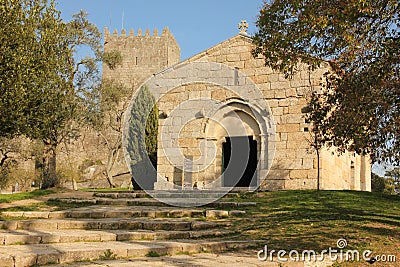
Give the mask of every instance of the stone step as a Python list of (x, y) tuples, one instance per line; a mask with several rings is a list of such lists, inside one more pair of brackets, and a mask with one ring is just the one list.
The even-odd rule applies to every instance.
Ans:
[[(134, 266), (147, 267), (166, 267), (189, 266), (214, 267), (238, 267), (242, 266), (251, 267), (261, 267), (259, 266), (272, 267), (282, 266), (289, 267), (307, 267), (314, 266), (323, 267), (336, 266), (334, 260), (327, 257), (323, 260), (316, 262), (313, 260), (305, 259), (304, 261), (300, 260), (295, 260), (285, 259), (284, 263), (275, 257), (271, 260), (270, 259), (263, 261), (259, 260), (257, 256), (257, 249), (249, 249), (232, 252), (214, 253), (197, 253), (185, 254), (181, 253), (176, 255), (169, 255), (157, 257), (138, 257), (129, 259), (109, 260), (100, 260), (89, 262), (83, 262), (68, 264), (68, 267), (130, 267)], [(51, 265), (51, 267), (65, 267), (65, 265), (60, 265)]]
[(219, 201), (208, 203), (209, 199), (189, 199), (175, 198), (169, 199), (160, 199), (158, 200), (149, 198), (133, 199), (122, 198), (114, 199), (101, 198), (87, 199), (80, 199), (62, 198), (57, 199), (51, 199), (53, 200), (69, 204), (88, 204), (105, 205), (138, 206), (155, 206), (162, 207), (171, 206), (165, 202), (172, 204), (172, 206), (182, 206), (188, 207), (201, 206), (223, 208), (250, 207), (256, 206), (256, 202), (245, 202), (223, 201)]
[(65, 211), (46, 212), (40, 211), (6, 211), (1, 213), (2, 217), (19, 218), (34, 218), (51, 219), (74, 218), (122, 218), (143, 217), (160, 218), (169, 217), (173, 218), (186, 217), (212, 217), (210, 218), (219, 217), (237, 216), (245, 214), (245, 211), (237, 210), (232, 210), (228, 211), (224, 210), (190, 209), (180, 209), (169, 207), (153, 207), (149, 206), (129, 207), (113, 206), (115, 207), (96, 205), (98, 206), (91, 206), (67, 210)]
[(180, 191), (174, 190), (176, 191), (148, 191), (150, 195), (143, 191), (144, 192), (97, 192), (93, 193), (93, 197), (108, 198), (116, 199), (121, 198), (145, 198), (143, 197), (152, 198), (150, 197), (157, 198), (213, 198), (218, 199), (224, 196), (229, 195), (235, 195), (238, 193), (234, 193), (222, 191), (198, 190), (184, 190)]
[(40, 231), (36, 230), (31, 231), (27, 230), (18, 230), (8, 231), (0, 230), (0, 245), (11, 246), (9, 245), (40, 244), (78, 242), (97, 242), (116, 241), (139, 240), (157, 240), (180, 239), (188, 239), (211, 238), (221, 237), (235, 234), (235, 231), (213, 229), (211, 230), (183, 231), (169, 231), (161, 230), (157, 231), (143, 230), (130, 231), (122, 230), (60, 230), (49, 231), (45, 230)]
[(114, 218), (110, 219), (106, 218), (107, 219), (56, 219), (52, 220), (46, 219), (20, 220), (0, 221), (0, 228), (6, 230), (62, 230), (75, 229), (94, 230), (98, 229), (109, 230), (178, 230), (182, 231), (211, 229), (219, 227), (225, 227), (229, 225), (228, 223), (220, 222), (212, 222), (194, 221), (173, 219), (171, 218), (167, 220), (159, 219), (147, 220), (149, 219), (127, 218)]
[(261, 243), (257, 241), (231, 241), (187, 240), (165, 241), (156, 240), (158, 241), (131, 241), (121, 242), (117, 241), (101, 242), (93, 242), (71, 243), (47, 244), (19, 245), (6, 246), (0, 247), (0, 267), (10, 266), (19, 267), (26, 267), (36, 265), (71, 263), (84, 261), (105, 260), (124, 259), (147, 256), (170, 255), (189, 253), (210, 252), (219, 252), (234, 249), (243, 249), (252, 246), (256, 246)]
[(115, 199), (120, 198), (149, 198), (150, 196), (145, 192), (128, 192), (124, 191), (120, 192), (118, 191), (116, 192), (97, 192), (93, 193), (94, 198), (95, 197), (106, 198), (111, 198)]

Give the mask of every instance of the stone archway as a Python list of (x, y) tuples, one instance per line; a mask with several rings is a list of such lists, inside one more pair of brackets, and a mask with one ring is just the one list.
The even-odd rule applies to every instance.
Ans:
[(265, 170), (269, 168), (264, 164), (268, 164), (268, 138), (264, 135), (262, 130), (265, 126), (263, 121), (257, 121), (256, 111), (251, 109), (248, 104), (238, 99), (232, 99), (226, 101), (225, 105), (215, 113), (214, 119), (207, 122), (205, 126), (205, 135), (207, 139), (214, 140), (214, 144), (216, 148), (215, 159), (215, 173), (222, 178), (217, 180), (210, 186), (215, 188), (222, 187), (246, 187), (252, 190), (256, 189), (259, 185)]

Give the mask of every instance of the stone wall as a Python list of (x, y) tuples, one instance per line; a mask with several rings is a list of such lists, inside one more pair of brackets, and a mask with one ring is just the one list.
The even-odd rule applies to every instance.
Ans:
[[(238, 35), (182, 62), (172, 68), (171, 72), (179, 72), (181, 67), (194, 62), (211, 62), (220, 63), (237, 70), (252, 81), (261, 92), (266, 100), (271, 111), (276, 128), (276, 132), (274, 144), (276, 149), (273, 164), (266, 178), (261, 186), (265, 189), (271, 190), (290, 189), (315, 189), (317, 185), (317, 162), (316, 153), (310, 150), (309, 141), (312, 137), (310, 132), (312, 125), (306, 123), (304, 118), (308, 97), (313, 90), (320, 90), (321, 78), (328, 68), (327, 64), (316, 70), (312, 71), (306, 66), (299, 66), (299, 70), (291, 79), (287, 79), (283, 74), (264, 66), (263, 58), (253, 58), (251, 51), (253, 47), (250, 38), (244, 35)], [(332, 154), (332, 151), (325, 151), (321, 157), (321, 189), (339, 189), (370, 190), (370, 163), (366, 158), (348, 153), (342, 155)], [(211, 99), (226, 100), (233, 96), (227, 94), (225, 88), (203, 84), (189, 85), (167, 92), (160, 100), (160, 111), (168, 114), (182, 102), (195, 97), (205, 97)], [(187, 127), (182, 126), (178, 140), (171, 140), (171, 146), (178, 146), (187, 155), (198, 156), (199, 141), (195, 135), (190, 136), (190, 132), (197, 133), (201, 123), (192, 122), (190, 131), (186, 131)], [(196, 181), (200, 184), (205, 180), (216, 179), (221, 173), (220, 163), (221, 157), (221, 137), (222, 136), (212, 136), (216, 141), (217, 148), (215, 162), (202, 172), (194, 175), (192, 184)], [(175, 177), (183, 175), (181, 170), (174, 169), (173, 165), (163, 156), (162, 144), (159, 140), (159, 173), (166, 176), (169, 181), (177, 181)], [(175, 79), (184, 79), (183, 74), (177, 74)], [(160, 122), (160, 131), (166, 126), (164, 122)], [(175, 119), (172, 123), (176, 125), (183, 123)], [(265, 136), (259, 135), (257, 140), (262, 140)], [(230, 79), (232, 75), (228, 74), (226, 79)], [(222, 86), (225, 83), (222, 74)], [(166, 74), (169, 78), (175, 75)], [(189, 135), (191, 139), (183, 138)], [(168, 80), (168, 86), (172, 82)]]
[(117, 29), (111, 35), (106, 27), (104, 31), (104, 39), (105, 43), (104, 48), (105, 52), (114, 50), (118, 50), (122, 55), (122, 64), (112, 71), (103, 63), (103, 79), (114, 79), (122, 83), (127, 87), (136, 90), (143, 82), (154, 74), (180, 61), (180, 49), (174, 37), (166, 26), (160, 36), (157, 29), (154, 29), (152, 37), (148, 28), (143, 36), (141, 29), (139, 29), (136, 36), (132, 28), (127, 36), (126, 30), (122, 30), (119, 36)]

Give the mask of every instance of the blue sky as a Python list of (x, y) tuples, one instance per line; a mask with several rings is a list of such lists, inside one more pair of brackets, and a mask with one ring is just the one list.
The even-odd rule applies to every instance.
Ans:
[(255, 33), (255, 23), (258, 13), (263, 4), (263, 0), (124, 0), (58, 0), (58, 8), (62, 13), (63, 20), (70, 20), (72, 15), (82, 9), (89, 13), (89, 20), (97, 25), (101, 32), (106, 25), (112, 32), (115, 28), (120, 32), (122, 25), (122, 20), (128, 33), (131, 27), (137, 33), (138, 28), (141, 28), (144, 34), (145, 29), (149, 27), (151, 34), (154, 28), (158, 29), (160, 33), (165, 26), (168, 26), (181, 48), (181, 59), (187, 58), (196, 54), (237, 34), (238, 32), (237, 25), (244, 18), (249, 24), (249, 34)]

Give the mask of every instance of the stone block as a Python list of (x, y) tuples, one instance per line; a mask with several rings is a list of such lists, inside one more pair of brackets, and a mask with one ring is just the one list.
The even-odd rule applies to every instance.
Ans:
[(38, 220), (29, 220), (25, 221), (19, 221), (18, 224), (18, 229), (31, 230), (56, 230), (57, 228), (57, 222), (52, 221)]
[(276, 128), (276, 132), (280, 132), (291, 133), (299, 132), (300, 130), (300, 124), (296, 123), (297, 124), (285, 124), (277, 125)]
[(240, 55), (240, 60), (244, 61), (248, 60), (252, 58), (252, 56), (250, 52), (248, 52), (244, 51), (246, 52), (241, 52)]
[(45, 244), (50, 243), (60, 243), (61, 237), (61, 235), (53, 232), (54, 233), (43, 234), (41, 238), (41, 243)]
[(297, 105), (298, 101), (298, 99), (293, 97), (289, 98), (287, 98), (279, 100), (279, 101), (278, 105), (283, 107), (287, 107)]
[(22, 244), (39, 244), (41, 241), (41, 236), (39, 235), (30, 235), (27, 233), (25, 234), (6, 234), (4, 238), (4, 243), (5, 245)]
[(204, 230), (211, 229), (216, 227), (216, 225), (215, 223), (207, 222), (195, 221), (191, 223), (191, 230)]
[(302, 87), (306, 87), (310, 86), (310, 83), (308, 79), (294, 79), (290, 81), (290, 83), (291, 87), (295, 88)]
[(274, 98), (277, 99), (285, 99), (286, 97), (286, 95), (285, 90), (280, 89), (278, 90), (273, 90), (274, 92)]
[(304, 169), (312, 169), (314, 168), (314, 164), (315, 166), (317, 165), (315, 164), (314, 163), (315, 160), (312, 158), (303, 158), (302, 160), (302, 164)]
[[(277, 90), (286, 89), (290, 88), (290, 82), (286, 81), (278, 81), (276, 82), (271, 82), (271, 89), (273, 90)], [(283, 92), (285, 92), (284, 90)]]
[(297, 141), (290, 141), (288, 140), (286, 145), (287, 145), (288, 150), (289, 149), (305, 149), (309, 147), (309, 143), (306, 141), (301, 142)]
[(279, 103), (279, 100), (275, 99), (271, 99), (267, 101), (268, 104), (270, 108), (278, 107)]
[(227, 250), (227, 247), (226, 242), (220, 242), (216, 241), (218, 242), (206, 242), (201, 245), (202, 246), (202, 250), (208, 252), (213, 252), (213, 253), (217, 252), (221, 252)]
[(70, 212), (60, 211), (53, 211), (55, 212), (50, 212), (49, 215), (49, 219), (61, 219), (69, 217)]
[(277, 168), (269, 171), (267, 178), (268, 182), (272, 181), (273, 180), (279, 180), (289, 178), (289, 170), (281, 169), (276, 169), (282, 167), (280, 166), (275, 162), (274, 163), (273, 168)]
[(4, 255), (0, 254), (0, 266), (3, 267), (10, 267), (15, 266), (14, 263), (14, 258), (13, 260), (12, 256), (8, 255)]
[(72, 220), (60, 220), (58, 223), (58, 229), (99, 229), (99, 222), (93, 221), (88, 221), (84, 220), (80, 221)]
[(148, 230), (189, 230), (190, 228), (190, 223), (188, 222), (178, 222), (160, 221), (147, 221), (143, 222), (143, 229)]
[(285, 92), (286, 96), (287, 97), (295, 97), (297, 96), (297, 92), (295, 88), (289, 88), (288, 90), (287, 88)]
[(164, 254), (168, 253), (166, 247), (161, 245), (142, 242), (139, 244), (132, 243), (127, 250), (127, 257), (131, 258), (132, 257), (142, 257), (144, 256), (150, 252), (154, 252), (160, 254)]
[[(142, 232), (118, 232), (116, 236), (116, 241), (121, 241), (134, 240), (149, 239), (153, 239), (153, 235), (149, 235), (152, 233)], [(145, 235), (148, 234), (147, 236)]]
[(291, 170), (289, 176), (291, 177), (289, 178), (298, 179), (304, 179), (308, 178), (308, 170), (302, 170), (298, 169), (300, 170)]
[(25, 212), (19, 212), (9, 211), (5, 211), (0, 213), (2, 214), (0, 215), (7, 217), (23, 217), (24, 213)]
[(36, 265), (37, 261), (37, 255), (38, 254), (34, 253), (15, 252), (14, 254), (13, 252), (14, 260), (14, 264), (9, 266), (24, 266), (22, 267), (28, 266), (32, 266)]
[(225, 210), (207, 210), (206, 213), (206, 217), (209, 218), (216, 218), (227, 217), (229, 216), (229, 212)]

